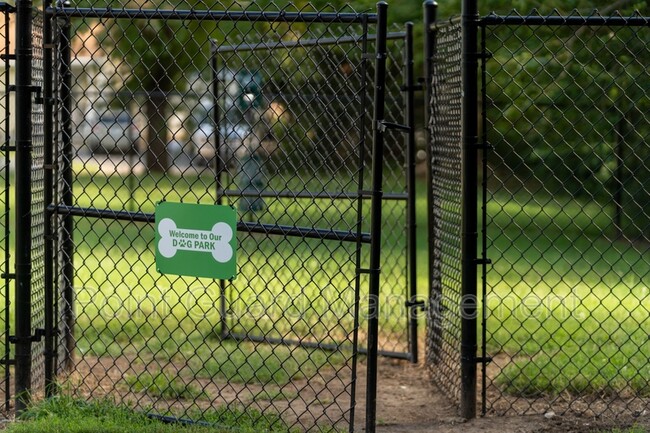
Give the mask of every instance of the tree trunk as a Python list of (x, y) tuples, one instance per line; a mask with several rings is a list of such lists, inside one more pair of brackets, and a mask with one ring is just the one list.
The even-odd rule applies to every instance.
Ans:
[(150, 93), (148, 98), (145, 103), (145, 114), (148, 120), (145, 136), (147, 144), (145, 159), (146, 164), (149, 171), (158, 172), (165, 172), (169, 167), (169, 155), (167, 151), (168, 128), (167, 121), (169, 114), (169, 105), (166, 95), (163, 91), (158, 90)]

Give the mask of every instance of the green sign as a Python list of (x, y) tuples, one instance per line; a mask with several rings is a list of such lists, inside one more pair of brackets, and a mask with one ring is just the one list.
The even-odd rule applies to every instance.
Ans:
[(156, 229), (155, 237), (156, 251), (156, 265), (159, 273), (223, 279), (232, 279), (236, 274), (236, 210), (229, 206), (161, 202), (156, 207), (155, 213)]

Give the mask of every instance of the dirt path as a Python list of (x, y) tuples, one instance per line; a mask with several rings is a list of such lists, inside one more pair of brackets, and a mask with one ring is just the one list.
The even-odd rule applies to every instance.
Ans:
[[(610, 431), (614, 428), (641, 427), (650, 433), (650, 410), (641, 412), (635, 416), (613, 418), (547, 414), (523, 416), (489, 416), (464, 422), (458, 415), (455, 405), (431, 384), (425, 368), (402, 361), (379, 359), (379, 370), (377, 406), (377, 433), (413, 432), (418, 433), (552, 433), (569, 432), (578, 433)], [(202, 384), (208, 392), (219, 393), (220, 401), (240, 401), (260, 410), (268, 409), (280, 413), (285, 423), (297, 425), (310, 425), (319, 417), (336, 420), (346, 416), (349, 405), (349, 395), (345, 391), (345, 382), (328, 381), (337, 378), (335, 372), (322, 372), (318, 380), (301, 379), (290, 384), (296, 391), (295, 397), (288, 400), (261, 401), (253, 397), (262, 389), (260, 385), (221, 383), (206, 379)], [(126, 373), (138, 374), (146, 370), (146, 366), (135, 364), (125, 357), (111, 358), (95, 358), (86, 356), (77, 366), (77, 370), (70, 378), (69, 384), (82, 396), (90, 399), (112, 394), (118, 400), (136, 402), (140, 405), (181, 409), (191, 403), (209, 408), (216, 400), (193, 401), (152, 399), (144, 394), (130, 391), (121, 381)], [(365, 423), (365, 385), (366, 369), (365, 362), (360, 362), (358, 370), (359, 383), (357, 388), (355, 426), (355, 432), (363, 432)], [(325, 391), (338, 397), (327, 404), (317, 397)], [(343, 431), (347, 431), (346, 425), (340, 425)], [(340, 383), (338, 390), (334, 383)]]
[[(550, 433), (570, 432), (574, 433), (607, 431), (616, 428), (626, 428), (634, 425), (643, 427), (650, 433), (650, 413), (641, 413), (638, 417), (604, 418), (569, 416), (558, 416), (553, 413), (542, 415), (514, 416), (490, 416), (474, 419), (466, 422), (457, 416), (456, 408), (449, 399), (445, 398), (429, 381), (425, 369), (419, 366), (382, 360), (380, 364), (378, 403), (378, 423), (377, 432), (384, 433), (412, 432), (417, 433)], [(363, 426), (363, 420), (358, 420), (357, 426)]]

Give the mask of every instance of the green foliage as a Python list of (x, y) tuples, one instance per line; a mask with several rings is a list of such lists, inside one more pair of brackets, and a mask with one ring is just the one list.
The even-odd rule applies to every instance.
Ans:
[(621, 203), (625, 209), (624, 232), (631, 237), (642, 235), (650, 219), (648, 191), (642, 187), (650, 177), (650, 151), (646, 145), (650, 132), (650, 123), (644, 115), (650, 108), (647, 92), (650, 82), (643, 59), (649, 56), (650, 33), (643, 28), (577, 27), (506, 27), (490, 28), (488, 32), (488, 49), (494, 56), (487, 64), (488, 124), (488, 138), (500, 160), (495, 166), (496, 170), (508, 169), (523, 179), (530, 178), (543, 179), (546, 191), (608, 202), (618, 190), (622, 190)]
[[(508, 14), (513, 8), (522, 13), (527, 13), (533, 9), (537, 9), (543, 14), (549, 13), (556, 8), (560, 14), (568, 14), (577, 9), (581, 14), (590, 14), (594, 9), (598, 9), (601, 13), (608, 14), (614, 11), (619, 11), (624, 14), (629, 14), (636, 10), (643, 10), (647, 5), (647, 0), (622, 0), (618, 1), (604, 0), (493, 0), (478, 0), (479, 8), (482, 14), (494, 11), (499, 14)], [(457, 0), (450, 2), (445, 2), (445, 9), (460, 10), (460, 6), (461, 0)]]
[(264, 390), (254, 396), (257, 401), (262, 401), (264, 400), (271, 401), (292, 400), (298, 398), (298, 393), (285, 390), (278, 390), (270, 391)]

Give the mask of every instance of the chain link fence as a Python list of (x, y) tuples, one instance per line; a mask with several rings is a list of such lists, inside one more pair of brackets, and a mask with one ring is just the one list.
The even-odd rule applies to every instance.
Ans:
[[(388, 129), (384, 135), (384, 150), (382, 220), (382, 252), (387, 252), (382, 257), (381, 267), (380, 296), (381, 313), (379, 323), (381, 334), (379, 342), (380, 354), (411, 359), (411, 339), (417, 340), (417, 336), (410, 335), (408, 329), (409, 312), (406, 305), (409, 295), (407, 235), (409, 228), (407, 209), (409, 199), (414, 199), (414, 191), (409, 191), (407, 184), (408, 169), (406, 163), (407, 145), (405, 139), (409, 135), (400, 130)], [(403, 28), (394, 27), (388, 35), (385, 89), (385, 121), (407, 126), (405, 89), (406, 35)], [(374, 63), (370, 61), (368, 71), (368, 81), (372, 83), (374, 75)], [(370, 182), (368, 177), (365, 188), (368, 189)], [(369, 118), (365, 125), (373, 125)], [(374, 40), (369, 46), (374, 50)], [(364, 153), (371, 154), (369, 147)], [(369, 135), (373, 132), (369, 130), (365, 133)]]
[(438, 23), (430, 32), (435, 49), (431, 59), (430, 94), (428, 127), (429, 131), (428, 153), (430, 169), (428, 189), (429, 207), (429, 249), (431, 253), (429, 267), (429, 303), (427, 319), (427, 366), (434, 382), (458, 403), (461, 391), (460, 374), (461, 318), (461, 193), (461, 67), (461, 22)]
[(650, 83), (646, 61), (649, 57), (650, 28), (648, 20), (639, 16), (550, 16), (512, 14), (504, 17), (490, 16), (483, 19), (484, 41), (489, 57), (484, 64), (484, 127), (490, 148), (486, 174), (485, 250), (493, 265), (487, 268), (484, 355), (491, 356), (491, 364), (484, 365), (487, 413), (577, 412), (592, 415), (638, 414), (648, 409), (649, 310), (650, 258), (648, 254), (650, 165), (647, 143), (650, 136), (650, 124), (647, 117)]
[[(363, 166), (370, 163), (371, 112), (366, 106), (373, 103), (369, 85), (374, 75), (373, 64), (362, 60), (364, 53), (374, 52), (374, 36), (365, 41), (359, 36), (325, 37), (315, 34), (299, 41), (275, 43), (261, 42), (220, 45), (213, 40), (216, 90), (212, 93), (220, 96), (220, 101), (202, 104), (218, 108), (215, 113), (205, 112), (215, 116), (224, 156), (216, 168), (219, 181), (218, 200), (255, 215), (259, 223), (273, 224), (278, 212), (269, 212), (272, 204), (283, 202), (308, 208), (315, 201), (321, 207), (326, 199), (335, 205), (357, 199), (353, 182), (360, 182), (361, 188), (370, 189), (369, 178), (362, 173)], [(383, 353), (405, 358), (409, 356), (406, 304), (406, 203), (405, 148), (402, 135), (392, 131), (386, 134), (385, 191), (383, 230), (384, 244), (392, 252), (382, 264), (382, 305), (380, 349)], [(313, 335), (306, 339), (291, 333), (282, 301), (276, 290), (271, 290), (270, 305), (264, 305), (268, 323), (266, 331), (245, 321), (245, 310), (251, 307), (244, 303), (234, 304), (230, 299), (241, 299), (244, 287), (259, 284), (241, 280), (232, 285), (224, 305), (224, 336), (261, 341), (280, 341), (302, 345), (336, 346), (338, 337), (330, 332), (327, 341), (319, 341), (318, 323), (309, 323)], [(404, 124), (403, 77), (404, 32), (389, 33), (387, 105), (390, 109), (386, 120)], [(250, 128), (259, 139), (259, 148), (252, 153), (239, 138), (238, 125), (243, 114), (237, 102), (238, 77), (245, 76), (250, 88), (260, 87), (257, 94), (251, 94), (258, 106), (267, 107)], [(317, 300), (306, 298), (302, 288), (296, 293), (288, 292), (286, 283), (279, 293), (286, 303), (315, 306)], [(207, 166), (214, 162), (214, 143), (206, 143), (197, 152), (201, 162)], [(310, 271), (302, 274), (289, 267), (285, 267), (288, 280), (315, 280)], [(289, 79), (281, 65), (291, 59), (309, 59), (299, 63)], [(325, 305), (335, 305), (341, 294), (334, 290), (332, 299), (324, 299)], [(341, 226), (341, 230), (351, 230), (348, 223)], [(367, 205), (364, 220), (370, 221)], [(355, 65), (363, 65), (363, 69), (355, 71)], [(273, 267), (278, 279), (278, 266)], [(340, 265), (330, 262), (335, 269)], [(319, 225), (317, 220), (308, 223)]]
[[(30, 138), (30, 154), (18, 153), (22, 173), (30, 172), (29, 182), (19, 180), (20, 188), (30, 187), (29, 213), (28, 236), (18, 233), (19, 258), (30, 257), (30, 273), (17, 275), (18, 285), (29, 284), (30, 299), (17, 299), (18, 304), (32, 306), (29, 317), (20, 309), (15, 336), (16, 355), (9, 353), (9, 312), (5, 310), (6, 362), (21, 363), (15, 378), (19, 391), (55, 391), (47, 385), (62, 380), (67, 391), (85, 398), (109, 396), (169, 422), (182, 418), (220, 424), (236, 424), (266, 430), (354, 428), (357, 387), (365, 375), (357, 362), (368, 341), (366, 316), (371, 256), (370, 199), (377, 196), (377, 185), (369, 181), (372, 156), (374, 68), (377, 14), (340, 10), (251, 5), (218, 10), (203, 2), (161, 3), (150, 10), (126, 3), (62, 2), (31, 17), (31, 76), (16, 84), (17, 93), (32, 95), (17, 111), (31, 113), (31, 124), (17, 133), (18, 141)], [(230, 205), (238, 211), (238, 277), (232, 280), (208, 280), (159, 274), (154, 261), (154, 209), (160, 201)], [(386, 134), (384, 230), (387, 236), (386, 277), (382, 295), (380, 353), (410, 359), (407, 305), (406, 204), (405, 144), (401, 135), (389, 129)], [(403, 71), (404, 31), (389, 34), (387, 101), (392, 105), (383, 121), (390, 125), (404, 125)]]
[[(60, 3), (44, 11), (17, 11), (17, 19), (30, 22), (32, 57), (16, 56), (16, 80), (16, 116), (27, 119), (16, 132), (16, 196), (30, 199), (16, 202), (15, 264), (11, 256), (9, 140), (4, 145), (4, 234), (5, 407), (9, 408), (11, 365), (15, 366), (17, 396), (62, 380), (71, 394), (85, 398), (112, 397), (165, 421), (184, 419), (270, 431), (354, 429), (366, 375), (371, 399), (378, 383), (374, 341), (385, 356), (416, 360), (413, 286), (413, 246), (413, 179), (407, 176), (413, 162), (413, 131), (405, 92), (417, 87), (405, 75), (410, 42), (400, 28), (388, 34), (385, 71), (377, 27), (378, 15), (350, 10), (277, 8), (260, 3), (217, 10), (205, 2), (157, 3), (149, 10), (131, 2)], [(649, 259), (648, 254), (648, 118), (648, 19), (641, 17), (488, 15), (472, 25), (481, 32), (482, 54), (461, 52), (469, 28), (454, 20), (439, 24), (426, 15), (427, 135), (430, 264), (426, 364), (435, 383), (470, 415), (480, 394), (483, 413), (575, 412), (592, 415), (640, 414), (648, 408)], [(155, 206), (162, 202), (227, 205), (237, 210), (238, 277), (229, 281), (160, 274), (155, 266)], [(482, 187), (482, 238), (473, 246), (475, 209), (473, 195)], [(479, 117), (466, 108), (475, 82), (482, 86)], [(474, 266), (483, 267), (482, 299), (467, 299), (474, 291)], [(483, 80), (462, 74), (461, 64), (479, 60)], [(474, 183), (474, 151), (483, 151), (482, 186)], [(369, 206), (381, 193), (369, 167), (382, 167), (382, 206)], [(368, 294), (380, 293), (380, 316), (365, 316), (378, 302)], [(473, 311), (482, 312), (481, 335), (477, 338)], [(381, 165), (373, 148), (377, 140), (385, 143)], [(475, 363), (481, 363), (481, 389), (476, 390)], [(381, 261), (377, 239), (370, 235), (382, 230)], [(368, 425), (374, 426), (375, 408), (369, 406)], [(480, 122), (481, 135), (465, 134)], [(7, 294), (15, 278), (15, 300)], [(18, 308), (13, 319), (10, 303), (32, 309)], [(5, 78), (11, 56), (5, 54)]]

